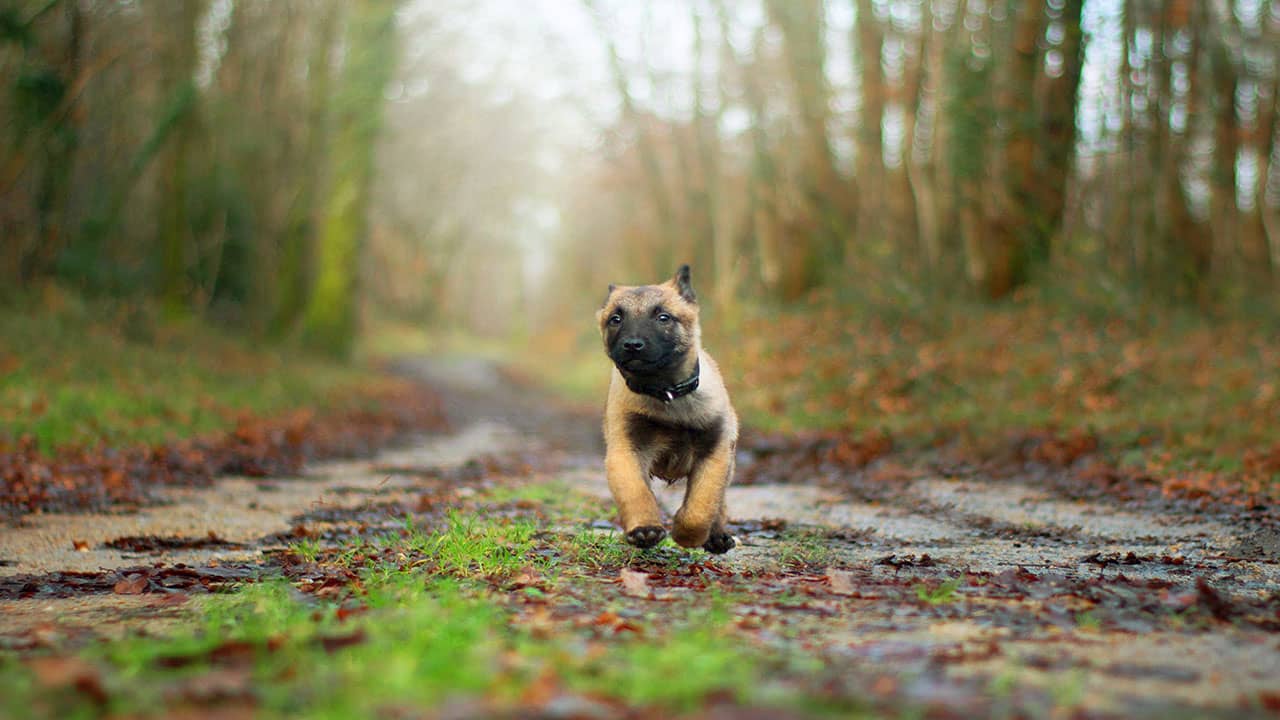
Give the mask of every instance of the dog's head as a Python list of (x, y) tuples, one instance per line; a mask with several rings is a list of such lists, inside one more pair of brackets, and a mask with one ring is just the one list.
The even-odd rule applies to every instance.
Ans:
[(679, 369), (691, 352), (696, 354), (700, 341), (699, 313), (695, 294), (690, 283), (690, 268), (684, 264), (668, 282), (656, 285), (632, 286), (610, 286), (607, 298), (597, 317), (608, 356), (624, 374), (643, 377), (660, 375)]

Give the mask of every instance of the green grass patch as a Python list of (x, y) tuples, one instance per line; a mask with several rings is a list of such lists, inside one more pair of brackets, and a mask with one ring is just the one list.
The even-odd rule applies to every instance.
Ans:
[(306, 562), (315, 562), (321, 554), (321, 547), (319, 542), (313, 539), (304, 539), (290, 546), (290, 552), (294, 555)]
[(923, 584), (915, 587), (916, 598), (931, 605), (940, 605), (950, 603), (957, 599), (957, 591), (960, 585), (960, 579), (954, 578), (932, 587)]
[(435, 560), (440, 571), (465, 576), (501, 577), (511, 575), (523, 567), (537, 561), (532, 554), (534, 547), (533, 537), (536, 527), (532, 521), (522, 518), (513, 519), (503, 523), (485, 521), (474, 515), (451, 511), (448, 516), (448, 528), (438, 534), (413, 536), (410, 543)]
[[(508, 550), (518, 549), (522, 530), (512, 525), (463, 525), (422, 539), (442, 558), (439, 570), (375, 573), (346, 597), (322, 600), (298, 593), (286, 582), (267, 582), (206, 600), (192, 618), (193, 631), (169, 638), (133, 637), (91, 648), (81, 655), (109, 699), (101, 706), (87, 693), (41, 680), (22, 663), (0, 660), (0, 705), (10, 717), (96, 717), (106, 713), (157, 717), (201, 695), (212, 682), (231, 683), (233, 696), (251, 698), (258, 717), (359, 718), (421, 712), (452, 703), (473, 704), (485, 714), (518, 711), (534, 691), (551, 687), (613, 706), (641, 707), (664, 713), (691, 711), (712, 697), (748, 703), (800, 704), (806, 701), (797, 688), (762, 681), (786, 662), (734, 640), (726, 602), (713, 596), (658, 623), (644, 623), (642, 632), (602, 636), (588, 623), (567, 623), (555, 634), (532, 632), (519, 623), (520, 604), (498, 587), (467, 577), (495, 556), (494, 550), (469, 546), (473, 539), (502, 537)], [(357, 601), (363, 612), (343, 613)]]
[(619, 531), (604, 531), (591, 528), (583, 528), (570, 537), (564, 547), (568, 560), (593, 570), (615, 569), (625, 566), (641, 556), (641, 551), (626, 543)]
[(263, 416), (305, 408), (327, 408), (339, 398), (353, 397), (381, 381), (369, 370), (325, 360), (283, 347), (268, 347), (191, 320), (165, 319), (141, 306), (120, 303), (92, 305), (76, 296), (50, 289), (43, 298), (28, 298), (0, 313), (0, 441), (32, 436), (44, 452), (67, 446), (154, 444), (229, 429), (244, 414)]
[(826, 531), (820, 528), (788, 527), (779, 538), (782, 542), (777, 555), (779, 563), (783, 565), (824, 565), (829, 563), (834, 553), (831, 548), (831, 541)]

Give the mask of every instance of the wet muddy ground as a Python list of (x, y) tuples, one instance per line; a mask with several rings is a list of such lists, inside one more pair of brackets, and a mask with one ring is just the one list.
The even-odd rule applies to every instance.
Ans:
[[(729, 490), (728, 507), (739, 546), (724, 557), (682, 552), (667, 544), (621, 568), (602, 566), (594, 590), (569, 588), (520, 614), (520, 623), (550, 623), (622, 601), (619, 628), (712, 589), (730, 595), (736, 631), (758, 647), (814, 659), (825, 692), (863, 697), (884, 713), (907, 707), (946, 715), (1239, 716), (1280, 713), (1280, 534), (1269, 509), (1254, 512), (1076, 492), (1054, 468), (1029, 467), (1022, 474), (900, 463), (892, 455), (843, 464), (810, 463), (768, 439), (747, 440), (739, 457), (741, 483)], [(302, 585), (341, 581), (288, 558), (286, 550), (304, 542), (320, 551), (414, 517), (437, 522), (448, 508), (475, 509), (474, 498), (498, 485), (547, 486), (599, 501), (595, 517), (557, 518), (550, 532), (611, 534), (597, 415), (551, 403), (483, 361), (456, 359), (406, 362), (402, 369), (441, 390), (453, 432), (429, 436), (369, 460), (319, 463), (295, 478), (225, 478), (211, 487), (163, 489), (160, 503), (114, 514), (32, 514), (0, 532), (0, 645), (16, 651), (141, 631), (159, 633), (182, 622), (189, 598), (281, 572)], [(656, 487), (664, 508), (675, 510), (683, 487)], [(542, 513), (527, 501), (510, 512)]]

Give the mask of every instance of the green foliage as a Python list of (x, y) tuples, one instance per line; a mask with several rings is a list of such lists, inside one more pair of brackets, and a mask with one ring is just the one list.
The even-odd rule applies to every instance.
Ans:
[(211, 311), (220, 319), (230, 315), (241, 322), (235, 324), (254, 326), (265, 311), (254, 306), (263, 299), (254, 293), (256, 286), (261, 283), (258, 250), (255, 245), (258, 231), (258, 220), (254, 215), (254, 205), (246, 195), (246, 184), (226, 167), (218, 166), (193, 182), (194, 191), (191, 195), (193, 232), (198, 236), (223, 235), (221, 244), (198, 256), (190, 275), (191, 283), (206, 293)]
[(639, 555), (640, 551), (625, 542), (620, 533), (612, 531), (601, 531), (590, 528), (584, 528), (573, 535), (568, 544), (567, 551), (569, 560), (595, 570), (620, 568), (629, 564)]
[(40, 66), (27, 66), (21, 70), (14, 85), (16, 116), (21, 128), (32, 130), (52, 115), (64, 98), (67, 88), (65, 79), (54, 69)]
[(462, 576), (509, 576), (530, 563), (535, 525), (526, 519), (513, 519), (506, 522), (483, 521), (474, 515), (451, 510), (448, 515), (448, 527), (444, 531), (431, 535), (416, 534), (410, 538), (410, 544), (436, 560), (441, 571)]
[(145, 253), (143, 262), (130, 264), (112, 261), (104, 255), (104, 248), (117, 231), (125, 210), (139, 181), (182, 122), (189, 119), (198, 98), (198, 91), (193, 82), (184, 82), (174, 89), (161, 109), (149, 136), (134, 152), (123, 174), (96, 196), (96, 207), (87, 218), (74, 241), (59, 254), (56, 266), (58, 278), (77, 287), (96, 292), (104, 292), (119, 296), (135, 295), (159, 290), (157, 279), (160, 271), (154, 253)]
[(1090, 611), (1085, 611), (1076, 614), (1075, 620), (1078, 628), (1083, 631), (1094, 632), (1098, 632), (1102, 627), (1101, 622), (1097, 615)]
[(984, 175), (991, 130), (995, 119), (995, 113), (990, 93), (993, 63), (979, 61), (966, 44), (948, 47), (945, 58), (945, 72), (949, 82), (946, 87), (945, 112), (952, 138), (947, 147), (949, 164), (956, 180), (961, 183), (975, 183)]
[(958, 578), (952, 578), (932, 588), (923, 584), (916, 586), (915, 593), (918, 599), (931, 605), (938, 605), (952, 603), (956, 598), (956, 592), (962, 581)]
[(22, 18), (19, 8), (12, 6), (0, 7), (0, 43), (16, 45), (25, 47), (33, 41), (29, 23)]
[(312, 539), (306, 539), (294, 544), (289, 549), (290, 553), (296, 556), (306, 562), (315, 562), (320, 554), (321, 548), (318, 542)]
[[(346, 355), (356, 329), (356, 282), (373, 173), (373, 148), (382, 128), (383, 91), (396, 64), (396, 0), (325, 0), (303, 15), (271, 4), (226, 6), (224, 16), (208, 2), (146, 4), (124, 14), (108, 6), (48, 0), (0, 7), (0, 41), (10, 73), (0, 85), (0, 102), (13, 118), (6, 126), (3, 183), (25, 207), (5, 227), (18, 237), (17, 251), (3, 256), (2, 278), (23, 288), (53, 278), (95, 295), (152, 299), (162, 296), (171, 313), (207, 315), (248, 334), (293, 339), (305, 311), (306, 340), (333, 355)], [(157, 59), (143, 71), (91, 38), (130, 35), (140, 37), (139, 56)], [(206, 83), (195, 47), (202, 22), (214, 18), (211, 41), (223, 47)], [(284, 37), (283, 26), (305, 24)], [(149, 33), (148, 27), (167, 27), (169, 33)]]
[(658, 705), (684, 712), (691, 712), (712, 693), (723, 693), (738, 701), (748, 700), (756, 694), (763, 667), (762, 658), (744, 649), (729, 633), (729, 616), (724, 604), (713, 601), (713, 608), (704, 612), (693, 612), (665, 638), (655, 642), (637, 641), (618, 644), (598, 660), (572, 663), (567, 679), (570, 686), (583, 691), (617, 698), (633, 705)]
[(831, 557), (830, 541), (825, 532), (819, 528), (788, 528), (780, 539), (782, 543), (778, 553), (778, 561), (784, 565), (795, 564), (826, 564)]

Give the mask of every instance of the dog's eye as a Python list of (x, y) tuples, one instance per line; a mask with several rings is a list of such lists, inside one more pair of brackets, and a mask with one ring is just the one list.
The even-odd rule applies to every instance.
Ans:
[(672, 321), (672, 316), (666, 313), (660, 313), (656, 319), (660, 322), (664, 323)]
[(615, 326), (621, 324), (622, 320), (622, 316), (617, 313), (613, 313), (608, 319), (608, 323)]

